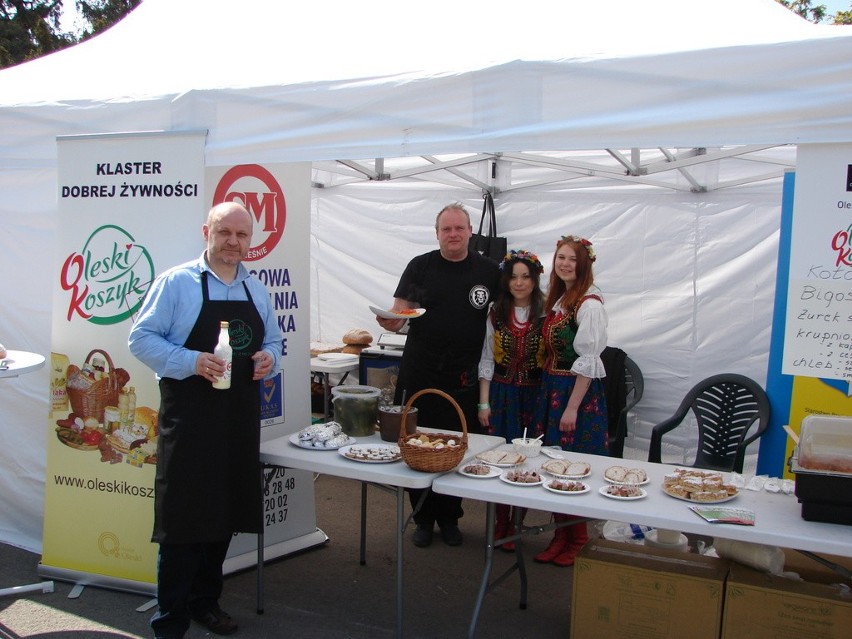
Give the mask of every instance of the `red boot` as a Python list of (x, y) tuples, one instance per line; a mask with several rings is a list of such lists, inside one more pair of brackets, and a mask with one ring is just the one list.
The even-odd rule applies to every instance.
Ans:
[[(534, 560), (541, 563), (549, 563), (565, 551), (566, 547), (570, 541), (568, 527), (563, 526), (555, 529), (553, 538), (548, 547), (540, 553), (534, 556)], [(554, 522), (559, 523), (564, 522), (570, 519), (568, 515), (553, 513)]]
[[(577, 554), (588, 541), (588, 535), (586, 522), (579, 522), (565, 528), (568, 533), (568, 541), (565, 546), (563, 551), (552, 559), (552, 563), (561, 567), (573, 566)], [(567, 516), (572, 519), (578, 519), (577, 517), (571, 516)]]
[[(496, 517), (494, 537), (495, 541), (502, 539), (515, 533), (511, 521), (511, 511), (510, 506), (503, 504), (496, 504)], [(504, 550), (509, 551), (504, 544), (498, 547)], [(511, 549), (514, 550), (514, 543)]]

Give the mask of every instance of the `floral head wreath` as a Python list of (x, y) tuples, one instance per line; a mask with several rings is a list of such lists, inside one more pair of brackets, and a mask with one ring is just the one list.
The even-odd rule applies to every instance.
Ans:
[(537, 256), (529, 251), (524, 249), (520, 250), (512, 250), (506, 254), (499, 266), (502, 271), (506, 265), (513, 261), (523, 261), (529, 264), (531, 268), (540, 274), (543, 273), (543, 267)]
[[(592, 243), (588, 239), (577, 236), (569, 235), (566, 236), (562, 236), (560, 241), (568, 241), (578, 243), (582, 245), (587, 251), (590, 261), (593, 262), (596, 260), (596, 255)], [(557, 246), (559, 243), (557, 241)]]

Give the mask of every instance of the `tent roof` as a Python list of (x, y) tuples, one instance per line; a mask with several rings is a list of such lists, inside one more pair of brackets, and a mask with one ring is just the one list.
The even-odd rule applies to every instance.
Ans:
[[(543, 184), (553, 179), (614, 177), (628, 183), (701, 191), (727, 184), (777, 177), (792, 161), (789, 153), (763, 167), (764, 149), (783, 144), (852, 141), (852, 27), (812, 25), (772, 0), (738, 0), (736, 8), (711, 0), (611, 0), (596, 4), (534, 0), (524, 2), (436, 0), (422, 7), (386, 0), (366, 4), (329, 0), (319, 4), (244, 0), (147, 0), (130, 15), (103, 35), (59, 53), (0, 72), (0, 130), (4, 131), (0, 165), (53, 163), (55, 135), (142, 130), (208, 128), (207, 161), (210, 165), (308, 160), (325, 169), (324, 187), (345, 181), (412, 175), (443, 162), (472, 165), (495, 154), (514, 155), (517, 175), (523, 165), (547, 168), (522, 182)], [(746, 157), (730, 175), (705, 180), (684, 168), (716, 157)], [(565, 152), (603, 150), (600, 161), (566, 156)], [(375, 158), (417, 158), (416, 169), (408, 162), (371, 162)], [(473, 184), (482, 167), (461, 176)], [(371, 160), (343, 165), (338, 160)]]
[(260, 87), (349, 80), (372, 83), (415, 81), (422, 78), (469, 72), (517, 62), (583, 62), (819, 39), (837, 35), (838, 28), (808, 23), (772, 0), (738, 0), (735, 10), (723, 3), (698, 0), (609, 0), (591, 5), (574, 2), (483, 0), (434, 0), (420, 9), (392, 0), (377, 0), (368, 4), (331, 0), (322, 3), (214, 0), (145, 0), (129, 17), (93, 40), (2, 73), (2, 104), (64, 100), (102, 100), (174, 95), (193, 90)]

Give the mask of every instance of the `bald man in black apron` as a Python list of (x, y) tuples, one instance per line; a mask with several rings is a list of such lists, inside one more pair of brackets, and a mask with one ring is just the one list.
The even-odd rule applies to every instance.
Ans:
[[(237, 532), (261, 533), (262, 526), (262, 501), (259, 468), (259, 381), (276, 371), (281, 352), (281, 335), (265, 288), (240, 264), (251, 244), (252, 218), (245, 208), (233, 202), (213, 207), (202, 229), (208, 247), (200, 259), (169, 270), (155, 281), (129, 337), (130, 351), (158, 374), (161, 397), (155, 490), (155, 516), (152, 540), (160, 544), (158, 560), (158, 611), (150, 622), (158, 639), (175, 639), (183, 637), (193, 619), (215, 634), (227, 635), (237, 631), (237, 623), (218, 606), (223, 587), (222, 568), (232, 536)], [(225, 362), (213, 355), (221, 321), (229, 321), (233, 354), (231, 388), (218, 390), (211, 384), (224, 373)]]

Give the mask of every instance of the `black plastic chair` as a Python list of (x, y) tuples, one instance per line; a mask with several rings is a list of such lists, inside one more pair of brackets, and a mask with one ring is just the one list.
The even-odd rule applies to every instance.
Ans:
[(625, 380), (627, 395), (627, 400), (625, 406), (620, 412), (617, 436), (620, 438), (622, 451), (624, 440), (627, 434), (627, 418), (628, 412), (634, 408), (642, 398), (644, 391), (644, 378), (638, 365), (628, 356), (625, 359)]
[(644, 381), (641, 371), (634, 361), (630, 359), (622, 349), (615, 347), (607, 346), (601, 355), (607, 375), (604, 381), (604, 390), (606, 397), (608, 412), (608, 454), (612, 457), (622, 457), (624, 444), (627, 433), (627, 414), (640, 400), (644, 391)]
[(639, 367), (629, 356), (625, 356), (624, 364), (625, 403), (619, 412), (616, 429), (609, 439), (609, 456), (623, 458), (624, 441), (627, 435), (627, 418), (629, 411), (633, 409), (642, 398), (644, 391), (644, 378)]
[[(719, 374), (701, 381), (688, 392), (674, 415), (653, 428), (648, 458), (649, 462), (661, 462), (662, 437), (681, 423), (691, 411), (695, 415), (698, 427), (698, 450), (693, 466), (710, 470), (742, 472), (747, 447), (764, 433), (768, 426), (770, 417), (770, 406), (768, 398), (762, 387), (750, 378), (736, 374)], [(756, 427), (748, 434), (756, 421)]]

